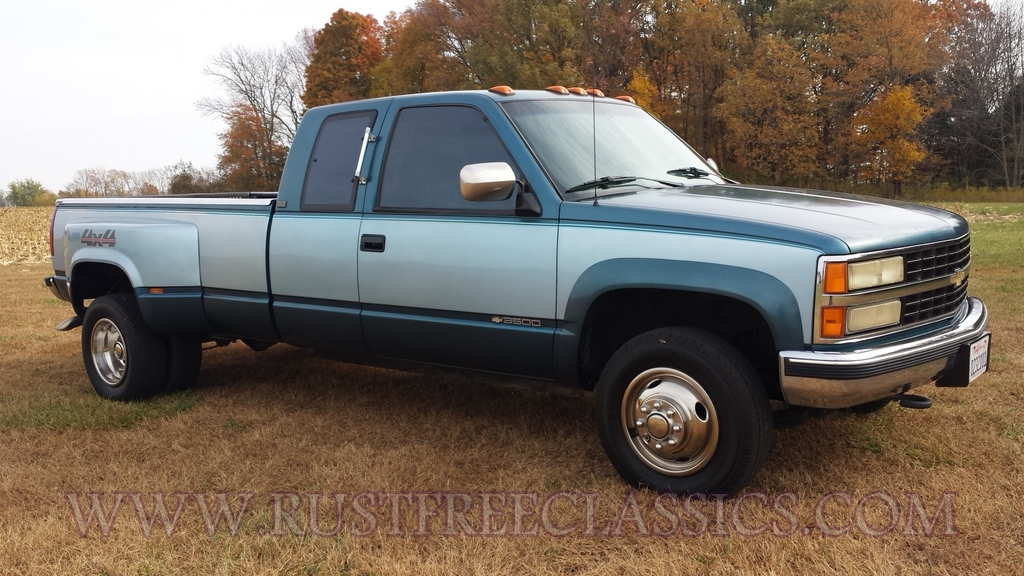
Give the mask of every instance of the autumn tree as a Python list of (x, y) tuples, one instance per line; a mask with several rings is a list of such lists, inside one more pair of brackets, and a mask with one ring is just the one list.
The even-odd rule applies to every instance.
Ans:
[(464, 64), (448, 50), (436, 24), (438, 17), (436, 7), (427, 2), (400, 14), (391, 13), (384, 21), (384, 59), (371, 72), (371, 97), (477, 87), (468, 76)]
[(53, 205), (56, 199), (56, 195), (43, 187), (41, 183), (32, 179), (15, 180), (7, 185), (6, 202), (11, 205), (16, 206), (44, 206)]
[(383, 59), (382, 28), (374, 17), (338, 9), (327, 24), (313, 35), (313, 51), (306, 69), (305, 91), (301, 99), (307, 107), (311, 107), (369, 97), (372, 81), (371, 72)]
[(856, 117), (879, 96), (896, 87), (912, 86), (922, 95), (928, 96), (942, 61), (941, 45), (935, 32), (937, 26), (936, 7), (917, 0), (780, 0), (764, 23), (776, 34), (787, 39), (800, 54), (812, 76), (811, 92), (819, 137), (818, 166), (836, 182), (853, 178), (856, 159), (868, 155), (867, 140), (854, 138)]
[(818, 136), (810, 98), (812, 81), (810, 72), (797, 52), (783, 39), (770, 35), (763, 37), (752, 54), (749, 65), (722, 88), (722, 101), (716, 110), (727, 126), (727, 147), (744, 175), (755, 177), (759, 175), (768, 177), (776, 184), (795, 181), (805, 181), (817, 175), (816, 153)]
[(902, 193), (902, 186), (909, 178), (916, 164), (925, 157), (925, 152), (917, 138), (917, 131), (925, 115), (925, 111), (909, 87), (897, 86), (875, 99), (856, 116), (854, 141), (860, 145), (861, 152), (857, 166), (858, 172), (866, 172), (870, 179), (876, 182), (891, 182), (894, 186), (894, 193), (898, 198)]
[(741, 55), (748, 49), (750, 40), (734, 10), (721, 3), (693, 0), (674, 2), (655, 0), (648, 5), (644, 20), (650, 28), (644, 35), (643, 43), (647, 74), (657, 90), (661, 104), (655, 104), (663, 121), (704, 155), (725, 158), (724, 122), (713, 112), (721, 97), (718, 91), (736, 72)]
[(286, 159), (288, 149), (274, 142), (272, 131), (263, 124), (260, 116), (250, 107), (240, 103), (227, 116), (227, 129), (219, 135), (223, 149), (218, 158), (218, 169), (223, 175), (225, 189), (229, 191), (277, 191)]
[[(594, 0), (589, 2), (578, 2), (581, 33), (578, 42), (578, 65), (585, 84), (602, 90), (608, 93), (618, 93), (625, 89), (634, 78), (634, 72), (644, 67), (644, 50), (643, 41), (645, 8), (648, 3), (641, 0)], [(648, 82), (650, 77), (643, 73)], [(643, 84), (645, 78), (638, 81)]]
[(290, 145), (302, 115), (305, 109), (302, 98), (305, 83), (304, 74), (311, 55), (312, 31), (305, 30), (297, 34), (293, 42), (278, 49), (272, 48), (256, 50), (240, 46), (226, 47), (212, 59), (211, 64), (204, 70), (205, 74), (215, 79), (224, 91), (225, 96), (214, 98), (204, 98), (197, 102), (197, 107), (205, 113), (216, 115), (227, 121), (238, 105), (245, 105), (259, 117), (261, 125), (271, 134), (275, 142), (284, 146)]

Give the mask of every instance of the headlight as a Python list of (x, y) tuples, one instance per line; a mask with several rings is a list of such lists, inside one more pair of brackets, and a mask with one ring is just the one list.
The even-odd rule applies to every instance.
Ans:
[(846, 332), (853, 333), (895, 325), (899, 323), (901, 316), (901, 301), (897, 299), (881, 303), (848, 308), (847, 313)]
[(847, 263), (843, 262), (830, 262), (825, 265), (824, 292), (834, 294), (899, 283), (904, 281), (904, 261), (902, 255), (887, 258), (858, 262)]

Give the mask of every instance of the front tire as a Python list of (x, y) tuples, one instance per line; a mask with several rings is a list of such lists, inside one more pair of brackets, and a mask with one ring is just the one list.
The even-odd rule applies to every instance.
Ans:
[(678, 493), (717, 493), (734, 494), (751, 482), (767, 457), (771, 436), (771, 411), (766, 391), (750, 364), (733, 346), (711, 333), (689, 328), (670, 328), (651, 331), (631, 339), (613, 355), (604, 370), (596, 389), (599, 433), (606, 452), (621, 476), (633, 485)]
[(86, 310), (82, 328), (82, 350), (86, 371), (94, 388), (99, 395), (109, 399), (125, 401), (152, 397), (163, 390), (166, 379), (167, 351), (165, 338), (152, 332), (145, 324), (134, 298), (126, 294), (115, 294), (97, 297)]

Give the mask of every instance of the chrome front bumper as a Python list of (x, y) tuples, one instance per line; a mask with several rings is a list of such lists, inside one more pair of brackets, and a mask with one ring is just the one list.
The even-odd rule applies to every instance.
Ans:
[[(962, 346), (976, 340), (985, 334), (988, 317), (985, 305), (978, 298), (968, 298), (963, 312), (957, 315), (954, 325), (942, 333), (882, 347), (846, 352), (785, 351), (780, 353), (780, 382), (785, 399), (791, 405), (821, 408), (844, 408), (903, 393), (915, 387), (935, 381), (952, 370)], [(966, 381), (947, 385), (967, 385)]]

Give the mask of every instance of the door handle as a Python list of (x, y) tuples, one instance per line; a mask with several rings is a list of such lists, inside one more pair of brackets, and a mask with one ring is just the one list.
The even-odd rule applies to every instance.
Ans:
[(361, 251), (370, 252), (384, 252), (385, 248), (385, 236), (381, 235), (375, 235), (365, 234), (361, 236), (360, 249)]

